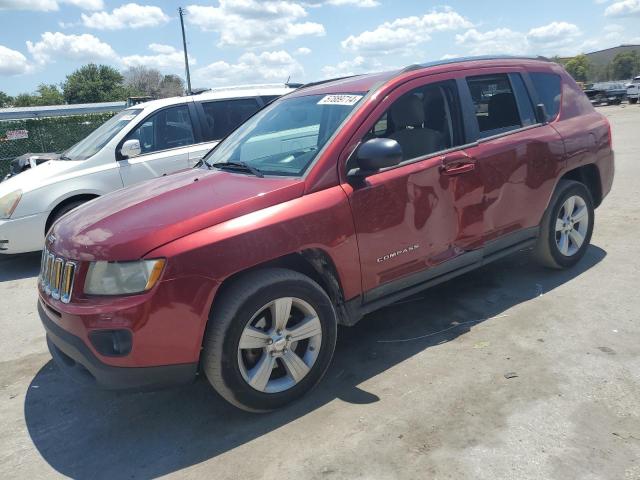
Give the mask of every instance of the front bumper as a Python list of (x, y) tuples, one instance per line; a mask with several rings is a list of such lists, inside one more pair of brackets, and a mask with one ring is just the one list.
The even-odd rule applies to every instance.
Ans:
[(0, 254), (17, 254), (38, 251), (42, 250), (44, 243), (46, 221), (48, 217), (48, 212), (12, 219), (0, 220)]
[(82, 339), (68, 332), (56, 324), (52, 317), (54, 314), (39, 299), (38, 306), (39, 315), (47, 334), (47, 343), (53, 359), (60, 369), (77, 381), (111, 390), (151, 390), (188, 383), (196, 378), (198, 364), (194, 363), (147, 367), (118, 367), (108, 365), (100, 361)]

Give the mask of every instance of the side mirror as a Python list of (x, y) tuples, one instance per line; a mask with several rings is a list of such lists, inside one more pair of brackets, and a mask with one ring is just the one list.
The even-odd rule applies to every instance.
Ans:
[(139, 156), (141, 153), (141, 147), (139, 139), (131, 139), (126, 141), (125, 141), (121, 148), (120, 153), (124, 158), (133, 158)]
[(374, 173), (384, 168), (395, 166), (402, 162), (403, 158), (403, 153), (400, 144), (395, 140), (387, 138), (373, 138), (360, 145), (355, 154), (355, 160), (357, 168), (351, 170), (348, 174), (349, 177), (365, 177)]
[(537, 105), (535, 110), (537, 119), (539, 123), (546, 124), (548, 123), (548, 113), (547, 113), (545, 105), (541, 103)]

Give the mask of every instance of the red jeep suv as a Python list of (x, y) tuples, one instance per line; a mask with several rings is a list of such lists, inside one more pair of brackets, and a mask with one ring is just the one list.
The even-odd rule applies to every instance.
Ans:
[(59, 220), (48, 233), (39, 285), (39, 310), (53, 357), (62, 370), (106, 388), (150, 388), (190, 381), (202, 372), (220, 395), (236, 406), (253, 412), (279, 408), (310, 390), (325, 374), (334, 352), (338, 324), (352, 325), (367, 313), (521, 249), (533, 246), (537, 260), (552, 268), (567, 268), (577, 263), (588, 248), (594, 224), (594, 210), (610, 190), (614, 172), (610, 127), (567, 73), (557, 64), (541, 59), (496, 57), (463, 59), (413, 66), (398, 71), (358, 76), (307, 85), (269, 104), (226, 138), (195, 168), (119, 191), (89, 203)]

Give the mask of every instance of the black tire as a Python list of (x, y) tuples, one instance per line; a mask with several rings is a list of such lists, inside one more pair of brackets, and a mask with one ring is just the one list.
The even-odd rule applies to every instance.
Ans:
[(53, 213), (49, 218), (47, 222), (46, 227), (45, 235), (46, 235), (55, 222), (61, 218), (61, 217), (80, 206), (89, 200), (79, 201), (71, 202), (63, 206)]
[[(538, 263), (549, 268), (559, 269), (570, 268), (580, 261), (589, 246), (593, 230), (595, 217), (592, 197), (585, 185), (579, 182), (568, 180), (561, 180), (558, 185), (547, 210), (544, 215), (540, 227), (540, 234), (534, 250), (534, 256)], [(566, 255), (561, 252), (556, 239), (556, 222), (566, 201), (573, 196), (578, 196), (584, 201), (588, 214), (588, 224), (582, 245), (572, 255)]]
[(631, 98), (633, 99), (629, 99), (630, 104), (637, 104), (638, 102), (638, 98)]
[[(223, 398), (238, 408), (252, 412), (266, 412), (280, 408), (294, 401), (312, 389), (323, 377), (333, 357), (337, 332), (337, 318), (333, 304), (324, 290), (315, 282), (308, 277), (297, 272), (284, 269), (273, 268), (247, 273), (231, 283), (215, 301), (210, 315), (203, 345), (202, 368), (211, 385)], [(240, 338), (248, 322), (261, 308), (274, 300), (283, 297), (299, 298), (313, 307), (320, 320), (322, 331), (321, 345), (315, 362), (306, 375), (296, 384), (289, 389), (278, 393), (267, 393), (254, 389), (243, 377), (240, 369), (238, 350)]]

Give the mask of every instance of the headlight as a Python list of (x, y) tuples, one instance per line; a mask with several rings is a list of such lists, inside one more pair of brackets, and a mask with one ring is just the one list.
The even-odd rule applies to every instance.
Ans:
[(22, 190), (17, 190), (0, 198), (0, 219), (7, 219), (11, 217), (17, 206), (22, 196)]
[(85, 282), (84, 293), (94, 295), (118, 295), (140, 293), (150, 290), (157, 283), (165, 264), (165, 259), (158, 259), (129, 262), (108, 262), (104, 261), (94, 262), (90, 264)]

